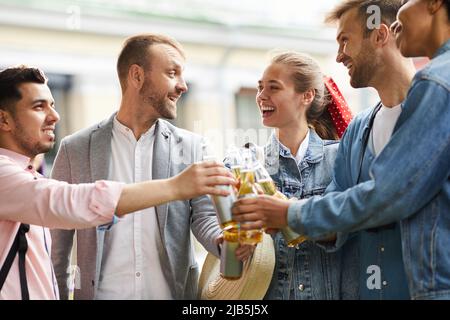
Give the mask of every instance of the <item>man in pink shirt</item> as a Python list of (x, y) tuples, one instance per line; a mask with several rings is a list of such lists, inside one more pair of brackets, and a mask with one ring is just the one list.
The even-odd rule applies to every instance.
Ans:
[(53, 147), (55, 140), (54, 132), (59, 116), (55, 109), (53, 97), (48, 87), (45, 75), (38, 69), (21, 66), (0, 71), (0, 299), (59, 299), (59, 294), (50, 256), (51, 240), (48, 228), (60, 228), (65, 229), (86, 228), (100, 225), (104, 228), (109, 228), (117, 218), (125, 214), (171, 201), (188, 199), (206, 194), (227, 195), (214, 185), (231, 184), (235, 182), (222, 164), (214, 162), (205, 162), (192, 165), (178, 175), (168, 179), (130, 184), (108, 181), (98, 181), (94, 183), (75, 185), (64, 182), (42, 178), (29, 163), (36, 155), (47, 152)]

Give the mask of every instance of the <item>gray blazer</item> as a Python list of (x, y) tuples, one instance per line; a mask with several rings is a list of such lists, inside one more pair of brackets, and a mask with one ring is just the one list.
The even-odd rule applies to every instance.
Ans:
[[(199, 268), (196, 262), (190, 235), (190, 229), (204, 247), (210, 252), (218, 256), (217, 246), (213, 245), (215, 238), (221, 233), (212, 203), (206, 195), (187, 201), (176, 201), (156, 207), (157, 219), (164, 248), (159, 254), (163, 264), (162, 268), (175, 299), (196, 299)], [(80, 131), (63, 139), (52, 170), (52, 178), (73, 183), (87, 183), (107, 179), (111, 156), (111, 141), (114, 113), (109, 119), (91, 127)], [(178, 128), (163, 120), (156, 122), (152, 174), (155, 179), (163, 179), (176, 175), (192, 163), (201, 159), (201, 145), (203, 140), (200, 136)], [(93, 299), (98, 285), (105, 231), (93, 229), (77, 230), (77, 263), (80, 269), (81, 289), (75, 289), (75, 299)], [(52, 230), (52, 259), (62, 299), (67, 299), (67, 273), (75, 230)]]

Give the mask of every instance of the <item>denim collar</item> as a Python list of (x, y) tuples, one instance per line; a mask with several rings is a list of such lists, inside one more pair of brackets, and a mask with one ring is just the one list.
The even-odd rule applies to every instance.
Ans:
[[(265, 147), (266, 159), (266, 164), (269, 166), (273, 165), (279, 160), (279, 156), (286, 158), (294, 158), (289, 149), (282, 145), (278, 139), (275, 132), (272, 132), (268, 143)], [(311, 164), (320, 162), (323, 158), (324, 152), (324, 145), (323, 141), (317, 134), (314, 129), (309, 129), (309, 145), (302, 163), (305, 162)]]
[(441, 55), (445, 53), (450, 50), (450, 40), (447, 40), (446, 43), (443, 44), (438, 50), (433, 57), (433, 59), (440, 55)]

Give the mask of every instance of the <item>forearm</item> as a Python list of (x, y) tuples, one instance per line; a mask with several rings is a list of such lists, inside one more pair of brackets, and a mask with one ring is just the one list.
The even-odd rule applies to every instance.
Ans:
[(132, 212), (155, 206), (178, 199), (178, 197), (174, 183), (175, 183), (174, 179), (165, 179), (163, 180), (148, 181), (134, 184), (125, 185), (119, 199), (116, 209), (116, 215), (119, 217)]
[(114, 212), (124, 184), (116, 182), (100, 181), (90, 184), (71, 185), (64, 182), (48, 179), (42, 179), (34, 180), (32, 176), (14, 165), (6, 164), (0, 166), (0, 195), (9, 201), (0, 201), (0, 219), (14, 221), (43, 226), (50, 228), (73, 229), (92, 227), (112, 222)]
[(415, 102), (406, 104), (399, 121), (398, 128), (385, 148), (372, 166), (371, 171), (372, 179), (341, 192), (330, 193), (321, 199), (314, 197), (306, 201), (302, 201), (290, 206), (288, 214), (289, 225), (296, 231), (311, 237), (316, 238), (336, 231), (347, 232), (375, 227), (395, 221), (404, 219), (417, 212), (442, 190), (442, 186), (448, 179), (450, 171), (448, 159), (450, 159), (450, 132), (447, 127), (450, 120), (448, 108), (450, 98), (445, 96), (445, 89), (437, 86), (431, 91), (428, 83), (421, 82), (414, 87), (408, 99)]

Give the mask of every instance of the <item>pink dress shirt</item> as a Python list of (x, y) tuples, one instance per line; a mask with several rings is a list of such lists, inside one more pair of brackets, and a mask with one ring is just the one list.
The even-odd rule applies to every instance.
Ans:
[[(30, 299), (58, 299), (59, 295), (56, 280), (50, 258), (51, 238), (48, 228), (73, 229), (81, 229), (111, 223), (124, 183), (107, 181), (99, 181), (89, 184), (71, 185), (65, 182), (42, 178), (29, 164), (30, 159), (20, 154), (0, 148), (0, 268), (4, 262), (21, 223), (30, 224), (30, 230), (26, 235), (28, 242), (25, 265)], [(18, 266), (18, 257), (16, 257), (0, 293), (0, 299), (21, 299), (20, 284)]]

